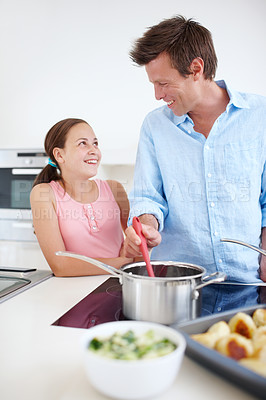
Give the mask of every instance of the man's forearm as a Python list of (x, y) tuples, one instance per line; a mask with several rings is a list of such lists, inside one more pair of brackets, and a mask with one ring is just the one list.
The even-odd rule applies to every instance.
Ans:
[[(140, 222), (146, 225), (152, 226), (153, 228), (157, 230), (159, 229), (159, 225), (158, 221), (154, 215), (150, 214), (143, 214), (139, 216)], [(265, 236), (265, 241), (266, 239), (266, 234)], [(265, 242), (266, 244), (266, 241)]]

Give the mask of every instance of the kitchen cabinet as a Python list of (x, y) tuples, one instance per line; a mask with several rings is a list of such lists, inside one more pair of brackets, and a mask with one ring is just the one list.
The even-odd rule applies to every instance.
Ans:
[[(239, 18), (240, 1), (225, 1), (218, 12), (210, 0), (185, 2), (152, 0), (128, 2), (123, 0), (94, 2), (90, 1), (29, 1), (14, 0), (1, 2), (0, 25), (1, 32), (0, 53), (1, 57), (0, 72), (2, 77), (0, 102), (1, 110), (0, 128), (1, 126), (0, 148), (42, 146), (45, 135), (52, 125), (61, 119), (74, 116), (88, 120), (100, 141), (100, 147), (112, 163), (133, 161), (133, 154), (137, 145), (140, 127), (146, 114), (163, 103), (154, 99), (153, 88), (146, 75), (144, 68), (137, 68), (130, 59), (129, 52), (135, 40), (145, 32), (146, 28), (178, 13), (194, 18), (205, 25), (212, 32), (219, 61), (219, 79), (224, 78), (228, 79), (236, 89), (265, 94), (266, 84), (258, 74), (254, 74), (254, 65), (265, 65), (266, 53), (260, 50), (264, 48), (265, 26), (265, 2), (260, 0), (241, 2), (241, 18)], [(236, 43), (240, 54), (249, 54), (244, 63), (235, 51)], [(227, 21), (226, 32), (223, 22)]]

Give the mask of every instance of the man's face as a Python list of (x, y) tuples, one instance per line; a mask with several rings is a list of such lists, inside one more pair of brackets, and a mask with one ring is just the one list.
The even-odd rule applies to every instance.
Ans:
[(153, 83), (155, 92), (155, 96), (157, 100), (164, 100), (175, 115), (180, 116), (192, 111), (195, 107), (197, 98), (196, 93), (196, 88), (193, 76), (193, 74), (183, 77), (176, 69), (172, 67), (170, 56), (166, 53), (161, 53), (157, 58), (145, 65), (146, 72), (151, 83)]

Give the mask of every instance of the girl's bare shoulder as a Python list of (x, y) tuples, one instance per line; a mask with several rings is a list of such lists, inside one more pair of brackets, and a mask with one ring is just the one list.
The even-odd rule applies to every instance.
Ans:
[(54, 194), (51, 186), (47, 183), (40, 183), (33, 187), (30, 195), (31, 201), (50, 201), (54, 199)]
[(106, 180), (115, 198), (116, 198), (122, 195), (126, 196), (126, 192), (124, 186), (119, 182), (115, 180)]
[(111, 190), (115, 189), (113, 190), (118, 189), (125, 190), (122, 184), (119, 182), (115, 180), (106, 180), (106, 181), (111, 189)]

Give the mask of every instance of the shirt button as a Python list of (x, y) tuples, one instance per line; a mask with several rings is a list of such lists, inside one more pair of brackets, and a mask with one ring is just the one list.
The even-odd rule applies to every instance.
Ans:
[(216, 230), (214, 233), (214, 236), (218, 236), (218, 232)]
[(91, 209), (91, 205), (89, 203), (88, 205), (88, 209)]
[(211, 207), (213, 207), (215, 206), (214, 202), (211, 202), (210, 206), (211, 204)]
[(219, 259), (218, 262), (221, 263), (222, 263), (222, 259)]
[(92, 221), (93, 220), (96, 218), (93, 216), (90, 217)]
[(191, 134), (191, 130), (188, 130), (187, 133), (190, 134)]
[(98, 228), (95, 226), (93, 226), (92, 229), (95, 230)]
[(207, 145), (205, 146), (206, 150), (209, 150), (211, 148)]
[(221, 311), (221, 307), (217, 307), (217, 310), (218, 312)]
[(208, 176), (210, 178), (212, 176), (211, 173), (208, 173), (207, 177)]

